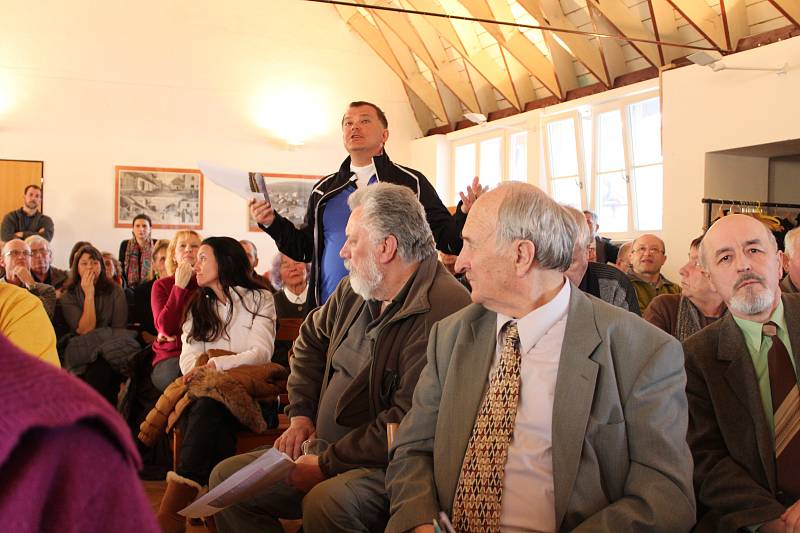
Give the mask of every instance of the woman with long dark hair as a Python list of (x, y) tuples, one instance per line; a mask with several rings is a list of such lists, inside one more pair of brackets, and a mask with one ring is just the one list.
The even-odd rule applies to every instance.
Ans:
[(114, 405), (122, 375), (119, 371), (131, 356), (139, 349), (139, 345), (126, 330), (128, 311), (125, 295), (122, 288), (110, 281), (106, 275), (102, 254), (91, 245), (85, 245), (77, 251), (60, 301), (64, 319), (70, 334), (63, 351), (64, 367), (87, 381)]
[(122, 277), (125, 281), (125, 286), (134, 287), (150, 278), (152, 268), (153, 250), (154, 242), (151, 235), (152, 227), (152, 221), (148, 215), (141, 213), (132, 218), (132, 238), (121, 242), (119, 250), (119, 261), (122, 265)]
[[(211, 357), (203, 366), (213, 371), (225, 371), (244, 365), (262, 365), (270, 362), (273, 351), (275, 332), (275, 309), (272, 296), (261, 281), (254, 278), (250, 264), (242, 247), (236, 240), (226, 237), (212, 237), (204, 240), (198, 252), (194, 270), (199, 288), (190, 302), (183, 328), (180, 367), (186, 382), (190, 381), (198, 370), (198, 360), (212, 349), (223, 350), (230, 355)], [(167, 487), (158, 514), (159, 523), (165, 531), (183, 531), (185, 519), (176, 513), (194, 499), (201, 487), (207, 484), (211, 469), (221, 460), (235, 454), (236, 432), (243, 426), (222, 402), (207, 397), (195, 398), (178, 422), (184, 435), (176, 471), (169, 473)]]

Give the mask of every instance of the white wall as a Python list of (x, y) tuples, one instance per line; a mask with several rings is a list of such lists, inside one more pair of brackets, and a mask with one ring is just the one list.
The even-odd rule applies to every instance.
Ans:
[(800, 155), (786, 157), (772, 158), (769, 163), (769, 201), (774, 202), (800, 204)]
[(723, 61), (730, 66), (755, 66), (776, 67), (788, 62), (790, 71), (784, 76), (766, 72), (728, 71), (713, 72), (707, 67), (691, 66), (664, 72), (662, 87), (663, 126), (662, 147), (665, 179), (663, 236), (669, 250), (680, 251), (670, 254), (666, 268), (668, 275), (675, 275), (685, 257), (685, 251), (691, 239), (700, 234), (704, 220), (704, 210), (700, 201), (705, 194), (703, 177), (706, 152), (743, 147), (800, 138), (800, 108), (797, 104), (797, 96), (800, 92), (800, 37), (790, 39), (730, 56)]
[[(129, 230), (113, 228), (114, 165), (195, 168), (198, 160), (208, 160), (249, 170), (323, 175), (336, 170), (346, 154), (341, 146), (340, 119), (348, 101), (359, 99), (377, 102), (388, 114), (391, 134), (387, 149), (393, 159), (409, 164), (409, 140), (420, 135), (401, 83), (361, 39), (349, 30), (332, 6), (285, 0), (239, 0), (230, 3), (207, 0), (73, 2), (0, 0), (0, 158), (45, 161), (45, 212), (55, 219), (56, 235), (54, 241), (56, 264), (64, 267), (70, 246), (77, 240), (90, 240), (104, 250), (116, 251), (120, 240), (129, 237)], [(203, 236), (224, 235), (255, 240), (264, 257), (273, 254), (274, 244), (264, 233), (248, 233), (245, 203), (206, 180)], [(301, 136), (306, 144), (300, 151), (287, 151), (282, 137)], [(156, 237), (170, 237), (172, 230), (156, 230)]]

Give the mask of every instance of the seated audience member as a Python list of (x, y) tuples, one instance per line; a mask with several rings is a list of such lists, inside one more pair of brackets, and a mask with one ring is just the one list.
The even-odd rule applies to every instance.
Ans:
[(644, 312), (652, 299), (661, 294), (678, 294), (681, 290), (679, 285), (672, 282), (661, 274), (661, 269), (666, 260), (665, 246), (662, 240), (653, 234), (646, 234), (637, 238), (633, 243), (631, 253), (631, 269), (628, 274), (629, 278), (635, 289), (641, 312)]
[[(245, 365), (262, 365), (271, 361), (275, 332), (275, 310), (272, 295), (251, 274), (252, 270), (245, 253), (237, 241), (228, 237), (211, 237), (204, 240), (199, 249), (194, 269), (199, 289), (190, 303), (183, 329), (180, 366), (185, 382), (191, 381), (200, 372), (221, 372)], [(165, 532), (181, 531), (185, 530), (185, 518), (176, 513), (195, 498), (202, 486), (206, 485), (212, 468), (220, 461), (234, 454), (236, 447), (236, 432), (242, 425), (221, 400), (202, 397), (195, 399), (180, 416), (183, 441), (179, 454), (176, 471), (168, 473), (166, 490), (157, 515), (159, 524)], [(228, 354), (209, 358), (209, 350), (224, 350)]]
[(158, 338), (151, 347), (154, 353), (151, 379), (156, 388), (162, 391), (180, 375), (179, 358), (181, 351), (181, 334), (185, 310), (197, 287), (194, 266), (201, 241), (200, 235), (192, 230), (177, 231), (167, 249), (165, 264), (168, 276), (157, 280), (153, 286), (151, 296), (151, 306)]
[(30, 247), (31, 253), (31, 271), (36, 281), (50, 285), (55, 289), (58, 297), (69, 272), (52, 266), (52, 249), (48, 240), (38, 235), (33, 235), (25, 239), (26, 244)]
[(613, 264), (617, 262), (619, 250), (618, 247), (613, 244), (609, 238), (602, 237), (598, 234), (599, 224), (598, 214), (586, 209), (583, 213), (586, 223), (591, 235), (591, 239), (594, 243), (595, 253), (596, 259), (589, 259), (592, 261), (604, 264), (609, 263)]
[(0, 333), (23, 351), (56, 366), (61, 367), (56, 347), (56, 337), (51, 323), (39, 299), (23, 289), (7, 283), (0, 283)]
[(411, 408), (399, 428), (386, 477), (392, 513), (386, 532), (433, 531), (432, 521), (442, 510), (450, 515), (455, 530), (461, 533), (497, 531), (627, 531), (668, 532), (689, 531), (695, 520), (691, 454), (686, 443), (687, 413), (683, 359), (678, 341), (632, 314), (573, 289), (565, 279), (577, 230), (573, 217), (533, 185), (510, 182), (481, 196), (470, 211), (463, 232), (464, 245), (455, 268), (465, 271), (472, 285), (472, 305), (437, 323), (431, 331), (426, 364), (417, 384)]
[(158, 531), (151, 507), (137, 475), (141, 462), (127, 427), (117, 413), (84, 384), (63, 372), (35, 359), (0, 335), (0, 398), (3, 408), (0, 418), (0, 475), (4, 488), (0, 493), (0, 514), (3, 518), (3, 530), (18, 533), (52, 533), (71, 532), (94, 533), (154, 533)]
[(253, 276), (263, 282), (267, 287), (270, 292), (275, 293), (277, 289), (273, 285), (270, 279), (268, 279), (266, 275), (263, 276), (257, 273), (256, 268), (259, 262), (258, 253), (257, 248), (253, 242), (248, 240), (240, 240), (239, 242), (244, 249), (253, 270)]
[[(596, 242), (592, 241), (588, 245), (586, 254), (589, 262), (597, 262), (597, 247)], [(601, 263), (604, 264), (606, 263)]]
[(788, 293), (800, 292), (800, 261), (800, 226), (791, 230), (785, 235), (784, 240), (783, 270), (786, 274), (780, 284), (781, 291)]
[(148, 280), (138, 285), (133, 289), (134, 295), (134, 314), (133, 321), (139, 325), (139, 330), (143, 340), (146, 344), (150, 344), (156, 341), (158, 333), (155, 326), (151, 303), (152, 289), (154, 284), (157, 280), (168, 276), (166, 269), (166, 254), (169, 243), (168, 239), (157, 240), (153, 247), (152, 254), (152, 268), (150, 272), (150, 276)]
[(591, 236), (585, 223), (584, 213), (572, 207), (563, 206), (574, 219), (577, 227), (577, 235), (572, 252), (572, 260), (570, 266), (565, 272), (565, 276), (581, 290), (616, 306), (635, 313), (640, 314), (636, 293), (627, 277), (613, 266), (594, 262), (589, 259), (592, 243)]
[(627, 274), (631, 271), (631, 264), (630, 257), (632, 249), (633, 241), (629, 241), (621, 244), (619, 251), (617, 261), (614, 266), (624, 273)]
[(703, 237), (698, 237), (691, 242), (688, 262), (679, 270), (682, 290), (680, 294), (662, 294), (653, 299), (644, 314), (644, 319), (682, 341), (717, 320), (728, 311), (725, 303), (700, 267), (698, 256), (698, 249)]
[(138, 343), (132, 338), (133, 332), (126, 330), (128, 310), (123, 289), (109, 281), (106, 275), (101, 253), (90, 244), (77, 251), (61, 301), (61, 306), (69, 334), (63, 341), (64, 347), (62, 358), (65, 368), (85, 380), (111, 403), (115, 405), (123, 370), (130, 359), (139, 349)]
[[(412, 189), (382, 182), (356, 191), (347, 199), (351, 212), (346, 228), (346, 241), (340, 253), (349, 271), (329, 300), (306, 319), (296, 343), (288, 385), (290, 428), (276, 441), (275, 446), (295, 458), (297, 465), (287, 480), (215, 515), (218, 532), (283, 532), (278, 518), (301, 518), (305, 531), (383, 531), (390, 510), (384, 486), (384, 471), (387, 461), (386, 424), (400, 422), (411, 403), (412, 394), (424, 362), (429, 330), (434, 323), (468, 304), (468, 294), (437, 260), (433, 237), (423, 209)], [(210, 486), (216, 485), (264, 452), (259, 451), (226, 460), (213, 470)], [(331, 443), (320, 455), (300, 455), (302, 442), (313, 437)]]
[(151, 235), (152, 227), (152, 222), (149, 216), (145, 214), (138, 214), (132, 220), (132, 238), (121, 242), (118, 255), (118, 260), (121, 266), (118, 274), (124, 281), (124, 286), (133, 287), (150, 279), (152, 267), (154, 240)]
[(107, 279), (118, 286), (125, 288), (125, 281), (121, 273), (121, 265), (110, 252), (102, 252), (102, 255)]
[(24, 189), (24, 202), (22, 208), (10, 212), (5, 215), (0, 226), (0, 237), (5, 241), (10, 241), (14, 239), (25, 239), (31, 235), (40, 235), (48, 240), (52, 240), (54, 233), (54, 225), (52, 219), (41, 212), (42, 190), (38, 185), (27, 185)]
[(470, 290), (469, 282), (466, 279), (465, 275), (461, 273), (455, 271), (455, 263), (457, 259), (457, 255), (447, 254), (443, 252), (438, 251), (439, 260), (454, 277), (468, 290)]
[[(275, 303), (277, 317), (279, 321), (283, 318), (305, 318), (309, 311), (306, 304), (308, 289), (308, 269), (305, 263), (295, 261), (279, 252), (273, 259), (269, 278), (274, 281), (274, 285), (278, 290), (273, 295)], [(271, 361), (289, 367), (288, 354), (292, 346), (292, 341), (275, 341), (275, 351)]]
[(0, 282), (4, 281), (26, 289), (41, 301), (49, 318), (53, 317), (56, 305), (56, 291), (52, 286), (35, 280), (31, 272), (31, 250), (23, 240), (15, 239), (6, 243), (2, 248), (5, 277)]
[(800, 526), (800, 411), (797, 407), (798, 391), (797, 352), (800, 348), (800, 296), (780, 293), (781, 258), (774, 236), (762, 223), (747, 215), (733, 214), (721, 218), (711, 226), (700, 245), (700, 260), (711, 281), (728, 307), (729, 313), (684, 342), (690, 417), (688, 439), (695, 461), (694, 479), (700, 509), (705, 511), (695, 531), (748, 531), (774, 532), (797, 531)]

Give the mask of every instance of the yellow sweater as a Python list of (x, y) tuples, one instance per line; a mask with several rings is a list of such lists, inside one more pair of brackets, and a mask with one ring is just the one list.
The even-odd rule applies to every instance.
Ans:
[(23, 351), (55, 366), (60, 367), (56, 346), (56, 338), (54, 330), (41, 302), (38, 298), (24, 289), (5, 282), (0, 282), (0, 332)]

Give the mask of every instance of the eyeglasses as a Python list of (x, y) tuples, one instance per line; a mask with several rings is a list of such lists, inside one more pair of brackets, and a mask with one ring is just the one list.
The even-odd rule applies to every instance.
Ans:
[(5, 253), (5, 256), (14, 258), (19, 257), (26, 256), (24, 257), (29, 257), (32, 255), (30, 251), (20, 250), (12, 250)]
[(639, 246), (632, 251), (635, 253), (642, 254), (649, 253), (653, 255), (659, 255), (665, 252), (659, 248), (655, 247), (651, 247)]
[(35, 250), (32, 250), (31, 253), (32, 256), (46, 256), (49, 252), (49, 250), (45, 249), (39, 249)]

